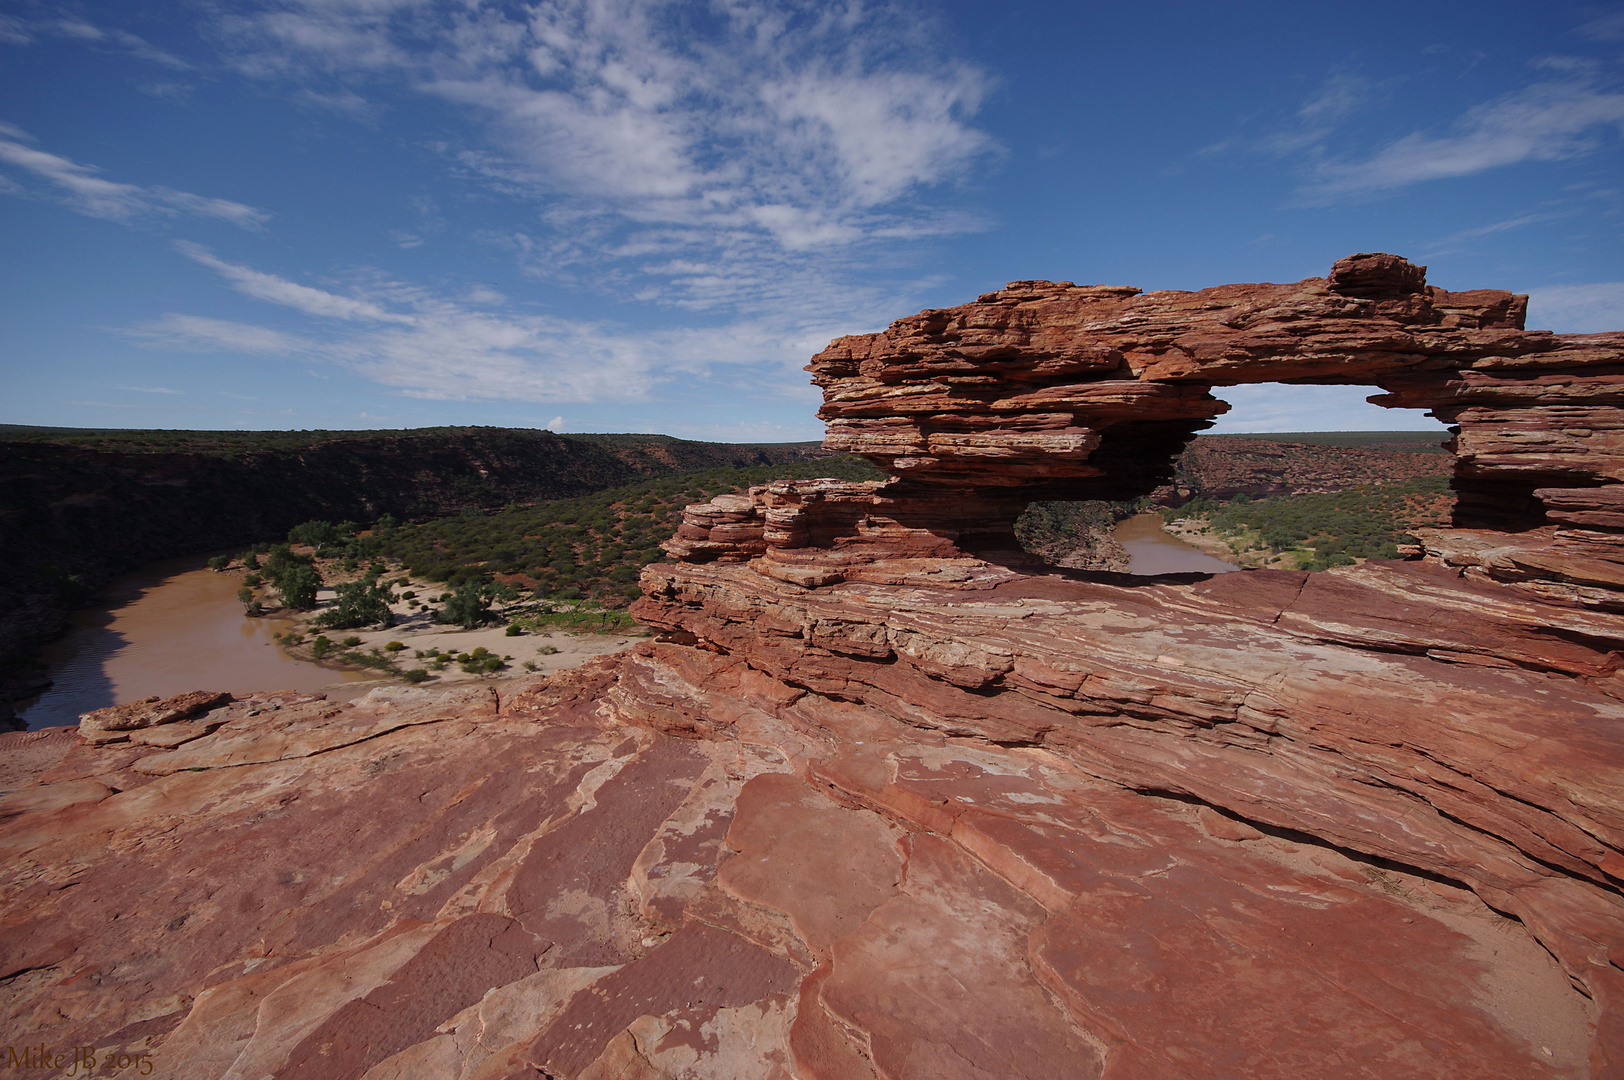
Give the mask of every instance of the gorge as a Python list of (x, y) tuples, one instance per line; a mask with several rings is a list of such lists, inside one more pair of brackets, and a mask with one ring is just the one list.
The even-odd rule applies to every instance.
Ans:
[[(383, 688), (342, 705), (301, 694), (193, 695), (102, 710), (73, 734), (6, 734), (0, 965), (5, 1040), (139, 1057), (171, 1077), (1243, 1077), (1624, 1076), (1624, 499), (1624, 333), (1576, 336), (1524, 330), (1524, 298), (1492, 290), (1445, 292), (1403, 258), (1370, 253), (1337, 261), (1327, 278), (1169, 293), (1032, 281), (833, 343), (811, 361), (831, 449), (864, 455), (890, 480), (784, 480), (689, 507), (632, 611), (658, 638), (567, 673), (437, 690)], [(1318, 574), (1276, 570), (1147, 578), (1044, 567), (1014, 543), (1013, 522), (1032, 500), (1133, 499), (1170, 480), (1176, 454), (1222, 407), (1211, 387), (1258, 382), (1375, 384), (1385, 405), (1425, 408), (1456, 427), (1453, 527), (1422, 530), (1408, 557)]]

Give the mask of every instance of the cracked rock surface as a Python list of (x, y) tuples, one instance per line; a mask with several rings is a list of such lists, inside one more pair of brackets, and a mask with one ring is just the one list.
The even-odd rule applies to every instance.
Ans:
[[(815, 358), (833, 445), (865, 452), (899, 478), (885, 484), (791, 481), (689, 508), (666, 563), (645, 568), (635, 614), (658, 638), (566, 673), (437, 689), (382, 688), (344, 705), (300, 694), (188, 695), (88, 715), (77, 735), (0, 734), (0, 1034), (6, 1043), (135, 1055), (172, 1079), (1005, 1080), (1184, 1078), (1624, 1077), (1624, 509), (1613, 437), (1624, 337), (1565, 338), (1522, 330), (1523, 298), (1486, 290), (1448, 294), (1395, 256), (1361, 254), (1306, 282), (1171, 294), (1031, 281), (834, 346)], [(1142, 578), (1039, 567), (1000, 548), (1026, 500), (1139, 490), (1212, 410), (1211, 384), (1367, 380), (1458, 421), (1459, 527), (1422, 535), (1415, 558), (1314, 575), (1276, 571)]]

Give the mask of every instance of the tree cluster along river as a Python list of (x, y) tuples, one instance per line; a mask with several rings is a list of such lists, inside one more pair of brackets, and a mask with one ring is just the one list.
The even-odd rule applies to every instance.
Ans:
[(29, 729), (78, 724), (79, 713), (152, 695), (164, 696), (199, 689), (243, 693), (259, 690), (325, 690), (342, 698), (347, 683), (362, 692), (380, 677), (373, 673), (337, 671), (289, 657), (272, 638), (293, 623), (275, 618), (244, 618), (242, 604), (234, 598), (241, 581), (235, 576), (202, 569), (206, 555), (153, 563), (109, 588), (105, 606), (75, 613), (73, 629), (42, 651), (54, 685), (20, 713)]
[[(200, 689), (243, 693), (259, 690), (324, 690), (337, 699), (356, 696), (381, 677), (374, 673), (337, 671), (292, 658), (280, 649), (272, 637), (293, 624), (276, 618), (245, 618), (235, 595), (240, 580), (202, 568), (206, 555), (150, 564), (110, 587), (104, 606), (76, 613), (72, 631), (42, 651), (54, 685), (20, 714), (30, 729), (77, 724), (80, 713), (153, 695), (165, 696)], [(1159, 515), (1143, 514), (1119, 523), (1114, 535), (1131, 557), (1131, 573), (1143, 575), (1186, 572), (1220, 573), (1237, 569), (1163, 532)]]

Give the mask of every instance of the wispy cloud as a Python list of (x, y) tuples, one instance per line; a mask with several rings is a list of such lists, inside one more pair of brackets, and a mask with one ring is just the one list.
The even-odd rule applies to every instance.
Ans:
[(309, 346), (297, 337), (260, 326), (199, 316), (171, 313), (156, 319), (145, 320), (123, 330), (124, 335), (147, 347), (196, 352), (224, 352), (268, 356), (288, 356), (305, 352)]
[(1424, 252), (1429, 257), (1454, 253), (1469, 247), (1475, 240), (1571, 216), (1570, 212), (1540, 212), (1528, 213), (1455, 232), (1433, 241), (1425, 247)]
[(346, 296), (289, 281), (283, 278), (219, 259), (202, 246), (188, 241), (176, 241), (175, 246), (181, 253), (219, 273), (233, 284), (237, 290), (251, 297), (294, 308), (307, 314), (326, 318), (382, 322), (409, 322), (406, 316), (391, 313), (375, 303)]
[(138, 58), (177, 70), (189, 69), (191, 65), (170, 53), (159, 48), (137, 35), (121, 29), (101, 27), (77, 16), (59, 16), (33, 19), (14, 16), (0, 16), (0, 42), (18, 45), (30, 44), (42, 37), (64, 38), (128, 53)]
[(1604, 282), (1588, 284), (1558, 285), (1529, 289), (1528, 325), (1533, 328), (1549, 329), (1565, 333), (1598, 333), (1624, 330), (1624, 282)]
[(966, 214), (945, 212), (933, 202), (999, 149), (972, 121), (989, 82), (980, 69), (942, 52), (924, 17), (903, 4), (798, 0), (679, 3), (669, 0), (546, 0), (521, 9), (384, 0), (354, 3), (283, 0), (269, 10), (229, 16), (222, 24), (239, 68), (257, 77), (286, 80), (291, 93), (363, 94), (384, 79), (459, 105), (481, 120), (484, 143), (443, 147), (451, 167), (508, 195), (542, 204), (541, 226), (516, 243), (530, 272), (569, 282), (587, 281), (652, 302), (756, 313), (766, 305), (755, 298), (796, 269), (822, 263), (821, 276), (845, 280), (865, 250), (982, 227)]
[(715, 367), (754, 366), (760, 393), (768, 397), (805, 393), (798, 369), (805, 358), (846, 327), (827, 319), (739, 319), (721, 326), (637, 331), (606, 322), (569, 319), (520, 311), (494, 290), (480, 289), (456, 299), (398, 281), (370, 279), (343, 292), (305, 285), (218, 258), (196, 244), (176, 244), (185, 255), (215, 271), (239, 293), (309, 316), (314, 321), (305, 333), (291, 334), (267, 327), (175, 313), (129, 326), (122, 333), (145, 347), (279, 356), (338, 365), (409, 396), (447, 400), (508, 400), (563, 403), (642, 400), (672, 382), (706, 377)]
[(1575, 157), (1596, 149), (1604, 139), (1624, 132), (1624, 94), (1602, 85), (1582, 71), (1577, 76), (1539, 82), (1466, 111), (1446, 134), (1410, 133), (1361, 160), (1324, 161), (1317, 166), (1303, 194), (1318, 200), (1390, 190), (1428, 181), (1467, 176), (1528, 161), (1553, 161)]
[(1601, 16), (1589, 21), (1577, 28), (1578, 34), (1592, 40), (1605, 42), (1624, 41), (1624, 10)]
[[(161, 186), (143, 186), (110, 180), (98, 175), (101, 170), (31, 146), (29, 135), (10, 125), (0, 124), (0, 162), (49, 182), (54, 197), (80, 214), (126, 223), (156, 216), (188, 215), (222, 220), (246, 228), (257, 228), (270, 219), (267, 213), (237, 202), (198, 195)], [(27, 189), (14, 183), (6, 193), (23, 193)]]

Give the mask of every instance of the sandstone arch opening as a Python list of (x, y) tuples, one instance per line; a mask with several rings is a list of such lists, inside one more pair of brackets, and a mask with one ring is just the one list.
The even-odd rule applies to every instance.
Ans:
[(1365, 400), (1383, 391), (1373, 386), (1258, 384), (1213, 388), (1211, 393), (1231, 408), (1209, 430), (1198, 433), (1175, 461), (1175, 477), (1144, 497), (1128, 502), (1036, 502), (1016, 521), (1016, 536), (1025, 550), (1052, 567), (1143, 576), (1183, 573), (1224, 573), (1243, 568), (1330, 570), (1372, 558), (1399, 558), (1399, 544), (1413, 544), (1412, 528), (1447, 526), (1454, 499), (1447, 486), (1454, 458), (1442, 445), (1450, 431), (1416, 410), (1386, 410)]
[(1028, 559), (1015, 537), (1014, 522), (1034, 501), (1135, 500), (1171, 481), (1179, 453), (1225, 409), (1211, 388), (1261, 383), (1375, 385), (1380, 406), (1426, 410), (1454, 429), (1453, 527), (1420, 537), (1427, 557), (1503, 580), (1539, 581), (1584, 603), (1611, 604), (1585, 590), (1624, 585), (1624, 457), (1615, 446), (1624, 430), (1624, 362), (1615, 335), (1561, 335), (1523, 329), (1527, 298), (1500, 290), (1450, 291), (1426, 284), (1425, 268), (1388, 254), (1360, 254), (1338, 261), (1327, 276), (1288, 284), (1230, 284), (1190, 293), (1024, 280), (955, 308), (923, 311), (874, 334), (837, 339), (807, 366), (824, 393), (825, 447), (861, 455), (892, 476), (878, 483), (788, 482), (691, 508), (667, 551), (684, 562), (750, 561), (765, 573), (812, 587), (842, 580), (957, 582), (964, 587), (989, 586)]

